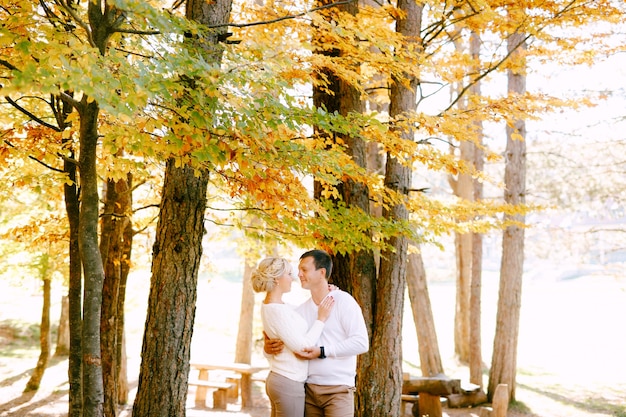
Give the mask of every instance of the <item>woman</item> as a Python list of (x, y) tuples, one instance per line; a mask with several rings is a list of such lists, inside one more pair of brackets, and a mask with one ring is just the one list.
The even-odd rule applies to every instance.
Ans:
[(269, 338), (283, 340), (285, 347), (282, 352), (268, 357), (270, 372), (266, 380), (266, 389), (271, 405), (271, 417), (304, 417), (305, 395), (304, 383), (308, 373), (308, 361), (299, 359), (293, 353), (314, 346), (322, 331), (326, 320), (330, 315), (334, 302), (332, 297), (326, 297), (319, 305), (317, 319), (309, 330), (305, 320), (295, 311), (294, 307), (284, 303), (282, 297), (284, 293), (290, 292), (294, 278), (291, 265), (285, 259), (276, 257), (269, 257), (261, 261), (251, 276), (252, 285), (255, 292), (267, 292), (261, 308), (261, 314), (264, 330)]

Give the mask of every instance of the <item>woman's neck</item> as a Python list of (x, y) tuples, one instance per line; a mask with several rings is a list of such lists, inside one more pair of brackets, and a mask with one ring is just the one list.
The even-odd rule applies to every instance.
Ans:
[(272, 291), (267, 293), (265, 298), (264, 301), (265, 304), (276, 303), (281, 304), (283, 303), (282, 298), (282, 293), (276, 291)]

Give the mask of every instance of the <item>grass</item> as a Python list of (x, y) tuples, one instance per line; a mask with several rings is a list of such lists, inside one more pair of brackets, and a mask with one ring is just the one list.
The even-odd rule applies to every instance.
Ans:
[(39, 324), (31, 323), (13, 319), (0, 321), (0, 356), (7, 358), (20, 358), (33, 356), (36, 357), (39, 353), (39, 346), (40, 328)]

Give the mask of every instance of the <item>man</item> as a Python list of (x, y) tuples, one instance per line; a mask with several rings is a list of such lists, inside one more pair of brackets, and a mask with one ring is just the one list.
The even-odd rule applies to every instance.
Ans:
[[(302, 288), (310, 290), (312, 297), (299, 306), (297, 310), (311, 326), (316, 321), (318, 305), (331, 293), (335, 301), (334, 306), (316, 346), (306, 350), (297, 355), (302, 359), (310, 360), (307, 380), (305, 386), (306, 397), (305, 404), (305, 417), (354, 417), (354, 398), (357, 355), (367, 352), (369, 347), (369, 339), (365, 322), (360, 306), (351, 295), (343, 291), (331, 291), (328, 284), (332, 271), (332, 261), (330, 255), (322, 250), (312, 250), (303, 254), (300, 258), (298, 275), (300, 279)], [(276, 354), (282, 350), (282, 342), (266, 338), (264, 349), (267, 354)]]

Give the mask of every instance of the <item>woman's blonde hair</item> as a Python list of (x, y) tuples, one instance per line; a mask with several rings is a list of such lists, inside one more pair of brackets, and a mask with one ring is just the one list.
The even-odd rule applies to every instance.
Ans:
[(272, 291), (276, 283), (276, 280), (281, 277), (287, 272), (291, 272), (291, 266), (288, 261), (283, 258), (275, 257), (269, 257), (262, 260), (257, 267), (251, 274), (251, 279), (253, 290), (256, 292), (267, 292)]

